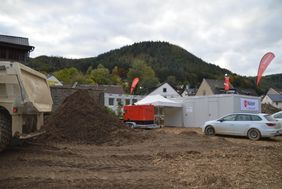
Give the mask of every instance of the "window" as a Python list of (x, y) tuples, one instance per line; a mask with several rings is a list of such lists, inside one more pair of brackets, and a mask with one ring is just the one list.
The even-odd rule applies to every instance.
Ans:
[(281, 120), (282, 116), (282, 113), (280, 113), (273, 116), (275, 118), (280, 118)]
[(126, 105), (129, 105), (130, 103), (130, 99), (126, 99), (125, 101)]
[(132, 102), (133, 104), (137, 102), (138, 100), (137, 99), (133, 99)]
[(275, 121), (275, 119), (269, 115), (266, 115), (264, 116), (266, 120), (271, 121)]
[(109, 105), (112, 106), (114, 105), (114, 98), (109, 98)]
[(250, 115), (238, 114), (236, 118), (236, 121), (251, 121), (252, 120)]
[(232, 114), (234, 115), (229, 115), (221, 119), (223, 121), (235, 121), (235, 119), (236, 115)]
[(166, 93), (167, 92), (167, 88), (163, 88), (163, 92)]
[(124, 105), (123, 104), (121, 99), (119, 97), (117, 100), (117, 104), (120, 106)]
[(262, 120), (259, 116), (253, 115), (251, 115), (252, 121), (261, 121)]

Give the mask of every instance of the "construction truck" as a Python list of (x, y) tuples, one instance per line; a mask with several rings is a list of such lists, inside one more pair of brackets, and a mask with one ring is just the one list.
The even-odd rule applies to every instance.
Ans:
[(53, 102), (52, 101), (50, 89), (47, 82), (46, 76), (18, 62), (8, 61), (0, 61), (0, 151), (2, 151), (6, 146), (10, 144), (13, 138), (21, 139), (25, 139), (36, 136), (43, 133), (39, 130), (43, 124), (44, 118), (44, 113), (51, 112)]
[(152, 105), (125, 105), (123, 108), (124, 113), (123, 116), (124, 123), (128, 126), (132, 128), (140, 128), (149, 129), (160, 128), (160, 125), (157, 125), (155, 122), (156, 117), (155, 114), (155, 107)]

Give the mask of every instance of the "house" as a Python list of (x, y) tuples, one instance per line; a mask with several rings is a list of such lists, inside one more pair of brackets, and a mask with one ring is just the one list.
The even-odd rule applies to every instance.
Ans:
[(270, 88), (265, 96), (262, 100), (262, 104), (269, 104), (277, 108), (282, 109), (282, 89), (280, 89)]
[(253, 89), (239, 89), (237, 90), (238, 94), (253, 96), (258, 96), (257, 92)]
[(225, 91), (224, 88), (224, 80), (219, 80), (207, 79), (203, 79), (203, 80), (195, 96), (202, 96), (220, 94), (227, 94), (225, 93), (231, 94), (235, 94), (237, 93), (235, 88), (230, 83), (230, 89), (229, 91)]
[(51, 86), (63, 86), (63, 85), (56, 77), (52, 75), (48, 75), (47, 77), (47, 81), (50, 87)]
[(188, 85), (184, 86), (184, 91), (183, 89), (180, 93), (182, 97), (192, 96), (196, 96), (195, 95), (197, 91), (197, 89), (196, 88), (192, 88)]
[(108, 93), (104, 93), (104, 105), (109, 108), (113, 111), (118, 115), (122, 112), (121, 108), (125, 105), (131, 105), (140, 100), (144, 98), (146, 96), (138, 95), (132, 95), (122, 94)]
[(29, 45), (28, 38), (13, 36), (4, 35), (0, 35), (0, 60), (17, 61), (21, 63), (26, 63), (28, 59), (29, 55), (30, 52), (34, 50), (34, 47)]
[(177, 93), (177, 92), (172, 86), (167, 83), (163, 83), (147, 95), (149, 96), (150, 95), (161, 95), (166, 98), (177, 98), (181, 96)]
[(270, 94), (281, 94), (282, 96), (282, 89), (276, 88), (270, 88), (267, 93), (267, 95)]

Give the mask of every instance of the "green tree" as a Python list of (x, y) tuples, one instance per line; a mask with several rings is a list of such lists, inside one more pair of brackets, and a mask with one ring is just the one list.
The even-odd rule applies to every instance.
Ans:
[(74, 82), (85, 83), (85, 79), (83, 75), (80, 71), (73, 67), (69, 68), (67, 68), (54, 72), (53, 74), (57, 79), (61, 81), (65, 84), (73, 84)]
[(88, 70), (89, 74), (88, 73), (88, 78), (94, 81), (98, 84), (103, 84), (107, 85), (112, 84), (111, 75), (108, 69), (103, 66), (104, 65), (99, 64), (96, 69), (90, 70), (92, 71)]
[(129, 83), (131, 83), (135, 77), (138, 77), (140, 79), (139, 84), (138, 84), (140, 88), (135, 89), (136, 93), (135, 91), (135, 94), (141, 93), (140, 94), (148, 93), (151, 88), (156, 87), (159, 83), (159, 81), (155, 74), (154, 70), (143, 61), (139, 59), (135, 59), (133, 63), (132, 68), (130, 68), (128, 74), (127, 73)]
[(167, 77), (167, 81), (171, 86), (176, 87), (177, 85), (177, 81), (175, 76), (173, 76), (171, 75)]
[(111, 76), (112, 75), (111, 79), (113, 83), (114, 84), (121, 85), (122, 87), (123, 83), (122, 80), (119, 74), (119, 70), (117, 66), (115, 66), (112, 70)]

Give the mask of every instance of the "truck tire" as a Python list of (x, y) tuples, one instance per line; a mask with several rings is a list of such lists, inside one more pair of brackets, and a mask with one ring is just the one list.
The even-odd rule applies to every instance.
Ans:
[(1, 111), (1, 108), (0, 110), (0, 153), (4, 148), (5, 150), (6, 146), (10, 144), (12, 138), (11, 123), (11, 117), (8, 113)]

